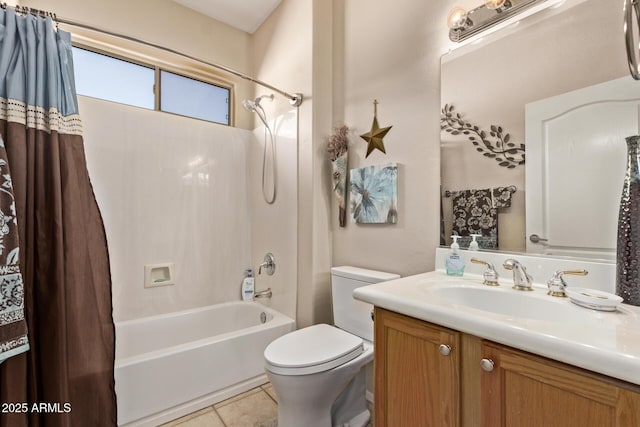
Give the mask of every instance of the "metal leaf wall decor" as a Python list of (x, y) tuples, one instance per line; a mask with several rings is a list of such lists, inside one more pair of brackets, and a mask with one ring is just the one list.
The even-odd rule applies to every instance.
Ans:
[(442, 130), (452, 135), (465, 135), (483, 156), (496, 160), (500, 166), (512, 169), (519, 165), (525, 165), (525, 145), (511, 142), (509, 134), (504, 132), (503, 127), (496, 125), (491, 125), (489, 132), (482, 129), (478, 126), (463, 120), (461, 114), (454, 111), (453, 105), (447, 104), (442, 108), (440, 121)]

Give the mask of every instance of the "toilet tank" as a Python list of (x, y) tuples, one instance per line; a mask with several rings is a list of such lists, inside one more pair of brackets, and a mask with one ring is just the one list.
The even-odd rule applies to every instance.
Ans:
[(352, 295), (354, 289), (376, 283), (399, 278), (400, 276), (395, 274), (359, 268), (350, 266), (342, 266), (331, 268), (333, 314), (335, 326), (369, 341), (373, 341), (373, 323), (371, 316), (372, 305), (361, 301), (355, 300)]

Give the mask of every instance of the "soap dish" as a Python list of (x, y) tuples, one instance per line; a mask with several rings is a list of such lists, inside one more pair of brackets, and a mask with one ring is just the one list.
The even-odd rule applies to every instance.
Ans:
[(620, 303), (624, 300), (622, 297), (606, 292), (584, 288), (567, 288), (566, 292), (569, 297), (571, 302), (586, 308), (602, 311), (615, 311)]

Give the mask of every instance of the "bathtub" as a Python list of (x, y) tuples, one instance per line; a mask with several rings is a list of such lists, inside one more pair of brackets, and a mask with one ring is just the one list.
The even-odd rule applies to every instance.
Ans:
[(293, 319), (257, 303), (231, 302), (216, 305), (116, 323), (116, 348), (115, 381), (118, 409), (118, 426), (155, 426), (215, 403), (266, 382), (263, 353), (267, 345), (276, 338), (295, 329), (295, 323)]

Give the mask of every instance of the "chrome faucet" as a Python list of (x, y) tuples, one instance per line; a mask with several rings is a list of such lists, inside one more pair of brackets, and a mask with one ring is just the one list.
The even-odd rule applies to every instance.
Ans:
[(272, 292), (271, 288), (267, 288), (267, 289), (262, 291), (256, 292), (254, 294), (254, 298), (271, 298), (272, 296)]
[(267, 253), (264, 258), (264, 262), (259, 265), (258, 274), (260, 275), (262, 272), (263, 267), (265, 268), (265, 272), (269, 275), (273, 275), (275, 271), (276, 266), (274, 257), (272, 253)]
[(589, 271), (582, 269), (578, 270), (559, 270), (555, 272), (547, 284), (549, 289), (548, 294), (549, 295), (557, 297), (566, 297), (567, 295), (565, 291), (567, 286), (567, 285), (563, 277), (565, 275), (573, 275), (586, 276)]
[(487, 267), (483, 274), (483, 284), (490, 286), (499, 286), (499, 281), (498, 283), (499, 276), (494, 267), (492, 263), (473, 257), (469, 260), (473, 263), (485, 265)]
[(532, 285), (533, 279), (527, 272), (525, 267), (521, 263), (514, 259), (508, 259), (504, 261), (503, 266), (505, 269), (513, 271), (513, 277), (514, 285), (512, 289), (529, 291), (533, 290)]

